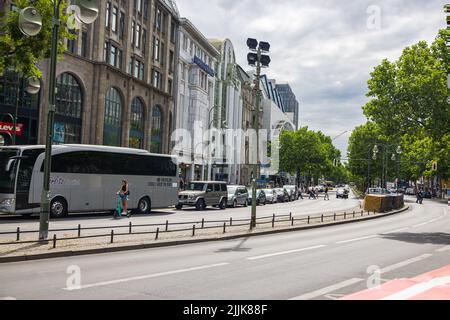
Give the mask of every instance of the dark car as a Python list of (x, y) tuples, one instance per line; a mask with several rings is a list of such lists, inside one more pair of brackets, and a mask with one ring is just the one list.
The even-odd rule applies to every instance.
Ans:
[[(256, 201), (256, 205), (266, 205), (267, 199), (266, 201), (266, 196), (264, 191), (260, 189), (257, 190)], [(252, 205), (252, 201), (253, 195), (252, 191), (249, 191), (248, 200), (248, 205)]]
[(422, 193), (423, 197), (423, 198), (428, 199), (432, 199), (432, 193), (428, 191)]

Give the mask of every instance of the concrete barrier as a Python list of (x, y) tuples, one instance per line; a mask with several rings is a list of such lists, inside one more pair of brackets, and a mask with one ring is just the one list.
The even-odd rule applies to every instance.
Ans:
[(400, 209), (404, 207), (404, 198), (403, 194), (397, 195), (381, 195), (371, 194), (365, 196), (364, 203), (364, 210), (366, 211), (383, 213), (381, 212), (388, 212), (388, 211)]

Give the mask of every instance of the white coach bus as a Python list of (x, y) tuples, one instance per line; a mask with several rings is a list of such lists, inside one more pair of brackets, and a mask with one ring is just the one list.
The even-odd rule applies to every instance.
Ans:
[[(178, 170), (175, 159), (170, 156), (153, 154), (143, 150), (113, 147), (86, 145), (55, 145), (52, 149), (52, 164), (50, 185), (51, 193), (51, 217), (56, 218), (65, 216), (69, 213), (113, 211), (117, 205), (117, 197), (116, 192), (120, 189), (122, 180), (128, 180), (130, 193), (128, 208), (141, 213), (150, 213), (153, 208), (164, 208), (177, 204), (178, 183), (177, 174)], [(45, 150), (44, 146), (13, 146), (9, 147), (0, 147), (0, 213), (11, 214), (31, 215), (40, 211), (41, 194), (43, 182)]]

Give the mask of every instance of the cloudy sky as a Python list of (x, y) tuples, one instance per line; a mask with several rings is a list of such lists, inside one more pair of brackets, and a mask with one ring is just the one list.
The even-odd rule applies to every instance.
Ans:
[(316, 130), (320, 130), (333, 137), (347, 130), (348, 132), (335, 140), (335, 144), (345, 155), (349, 136), (355, 126), (366, 123), (361, 108), (366, 103), (367, 81), (373, 68), (385, 58), (396, 59), (405, 47), (422, 40), (430, 42), (436, 37), (438, 29), (446, 27), (443, 9), (446, 0), (186, 0), (176, 0), (181, 16), (190, 19), (207, 38), (228, 38), (233, 42), (239, 64), (247, 69), (246, 56), (247, 52), (246, 39), (252, 37), (270, 42), (272, 63), (266, 71), (269, 77), (276, 79), (279, 83), (289, 82), (300, 102), (300, 125)]

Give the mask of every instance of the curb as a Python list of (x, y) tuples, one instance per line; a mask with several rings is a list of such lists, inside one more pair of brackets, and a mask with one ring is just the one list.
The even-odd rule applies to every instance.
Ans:
[(171, 241), (149, 244), (133, 245), (118, 247), (104, 248), (72, 251), (64, 251), (52, 253), (29, 255), (10, 257), (0, 257), (0, 264), (5, 263), (20, 262), (55, 258), (72, 257), (86, 255), (109, 253), (137, 250), (183, 245), (200, 243), (205, 242), (232, 240), (247, 237), (251, 237), (268, 235), (305, 230), (309, 230), (347, 224), (361, 222), (390, 216), (405, 212), (409, 210), (410, 206), (406, 206), (399, 210), (387, 213), (376, 214), (372, 216), (367, 216), (362, 218), (318, 224), (275, 230), (262, 231), (253, 233), (235, 235), (216, 238), (195, 239), (189, 240)]

